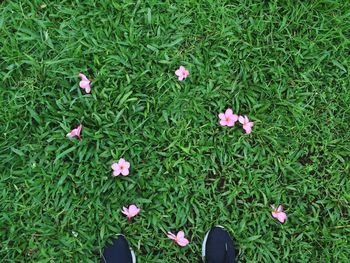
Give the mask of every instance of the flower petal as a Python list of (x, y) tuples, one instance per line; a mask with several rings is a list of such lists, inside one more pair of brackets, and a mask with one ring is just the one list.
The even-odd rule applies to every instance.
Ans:
[(251, 128), (254, 126), (254, 122), (249, 122), (244, 125)]
[(90, 85), (87, 85), (86, 89), (85, 87), (85, 92), (88, 93), (92, 92), (91, 91), (91, 89)]
[(130, 205), (129, 208), (129, 213), (132, 217), (137, 215), (138, 214), (140, 210), (137, 206), (133, 205)]
[(277, 209), (278, 212), (283, 212), (283, 206), (281, 205), (279, 205)]
[(125, 168), (129, 169), (130, 167), (130, 162), (125, 161), (124, 166)]
[(185, 235), (183, 231), (179, 231), (177, 234), (177, 238), (180, 239), (180, 238), (184, 238)]
[(173, 240), (177, 239), (176, 238), (176, 237), (173, 233), (169, 232), (168, 231), (167, 237)]
[(80, 137), (81, 132), (82, 128), (82, 125), (80, 125), (75, 129), (76, 131), (76, 136), (79, 137)]
[(280, 212), (279, 214), (278, 212), (277, 219), (282, 223), (284, 223), (287, 218), (286, 214), (284, 212)]
[(221, 113), (217, 116), (222, 120), (226, 120), (226, 117), (224, 113)]
[(129, 214), (129, 212), (127, 208), (125, 207), (124, 206), (122, 211), (121, 211), (123, 214), (128, 216)]
[(244, 124), (245, 122), (245, 118), (243, 116), (239, 116), (239, 118), (238, 119), (241, 124)]
[(229, 127), (233, 127), (235, 125), (235, 121), (234, 121), (231, 119), (230, 118), (228, 122), (227, 120), (227, 126)]
[(243, 128), (245, 130), (246, 134), (250, 134), (252, 130), (251, 127), (244, 125)]
[(85, 88), (89, 87), (90, 81), (86, 80), (88, 81), (83, 80), (79, 82), (79, 86), (83, 89), (87, 89)]
[(85, 75), (81, 73), (80, 72), (79, 77), (84, 81), (89, 81)]
[(113, 176), (119, 176), (121, 173), (120, 168), (119, 170), (117, 169), (113, 171)]
[(189, 244), (189, 240), (185, 238), (180, 238), (182, 239), (178, 239), (177, 242), (179, 245), (183, 247)]
[(121, 170), (121, 174), (124, 176), (130, 175), (129, 174), (129, 169), (127, 168), (125, 168)]
[(237, 114), (233, 114), (231, 117), (231, 118), (235, 123), (238, 119), (238, 115)]
[(278, 214), (277, 213), (273, 211), (271, 214), (272, 214), (272, 217), (277, 218), (278, 216)]
[(225, 120), (220, 120), (220, 125), (223, 126), (227, 126), (227, 121)]
[(183, 74), (186, 79), (189, 75), (189, 71), (185, 69), (183, 73)]
[(120, 169), (118, 163), (113, 163), (111, 167), (114, 171), (115, 170)]
[(231, 108), (228, 108), (225, 112), (225, 116), (228, 117), (233, 115), (233, 112)]

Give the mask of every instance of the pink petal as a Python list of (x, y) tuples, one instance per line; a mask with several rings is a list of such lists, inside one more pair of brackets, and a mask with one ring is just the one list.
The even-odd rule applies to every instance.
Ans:
[(233, 127), (235, 125), (235, 121), (234, 121), (231, 119), (230, 118), (228, 122), (227, 120), (227, 126), (229, 127)]
[(130, 205), (129, 208), (129, 212), (132, 217), (137, 215), (139, 212), (141, 210), (134, 205)]
[(121, 174), (121, 172), (120, 168), (117, 169), (113, 171), (113, 176), (117, 176)]
[(176, 237), (173, 233), (169, 232), (168, 231), (167, 237), (174, 240), (176, 239)]
[(246, 134), (250, 134), (252, 130), (251, 127), (248, 126), (248, 128), (245, 124), (243, 127), (244, 131), (245, 129)]
[(82, 125), (79, 125), (76, 129), (76, 134), (79, 138), (81, 133), (82, 127)]
[(85, 89), (86, 93), (90, 93), (91, 92), (91, 88), (89, 84)]
[(278, 212), (283, 212), (283, 206), (281, 205), (279, 205), (277, 209)]
[(227, 124), (228, 124), (226, 120), (220, 120), (220, 125), (223, 126), (227, 126)]
[(89, 87), (90, 81), (81, 81), (80, 80), (79, 85), (82, 89), (87, 89), (85, 88)]
[(282, 223), (284, 223), (287, 218), (286, 214), (284, 212), (280, 212), (279, 214), (278, 212), (277, 219)]
[(128, 169), (130, 168), (130, 163), (126, 161), (125, 160), (124, 167)]
[(182, 75), (178, 77), (178, 80), (181, 81), (185, 78), (183, 77)]
[(233, 114), (231, 117), (231, 118), (235, 123), (238, 119), (238, 115), (237, 114)]
[(183, 238), (184, 238), (185, 235), (183, 231), (179, 231), (177, 235), (177, 237), (178, 239)]
[(79, 77), (84, 81), (89, 81), (85, 75), (81, 73), (80, 72)]
[(178, 239), (177, 242), (179, 245), (183, 247), (189, 244), (189, 240), (185, 238), (180, 238), (182, 239)]
[(233, 112), (231, 108), (228, 108), (225, 112), (225, 116), (228, 117), (234, 114), (233, 113)]
[(244, 116), (244, 124), (246, 124), (250, 121), (249, 120), (247, 116)]
[(113, 170), (121, 169), (120, 168), (119, 166), (118, 163), (113, 163), (111, 167)]
[(125, 207), (123, 207), (122, 213), (125, 215), (129, 216), (129, 212), (127, 208)]
[(278, 216), (278, 213), (274, 212), (272, 212), (272, 216), (275, 218), (279, 217)]
[(244, 125), (251, 128), (254, 126), (254, 122), (249, 122)]
[(77, 129), (73, 129), (70, 133), (72, 137), (77, 136)]
[(182, 77), (182, 71), (179, 69), (175, 71), (175, 74), (180, 77), (181, 75)]
[(181, 72), (185, 71), (186, 70), (184, 66), (180, 66), (179, 69)]
[(222, 120), (226, 120), (226, 117), (224, 113), (221, 113), (217, 116)]
[(245, 122), (245, 118), (243, 116), (239, 116), (239, 118), (238, 119), (241, 124), (244, 124)]
[(129, 174), (129, 169), (127, 168), (125, 168), (121, 170), (121, 174), (124, 176), (130, 175)]

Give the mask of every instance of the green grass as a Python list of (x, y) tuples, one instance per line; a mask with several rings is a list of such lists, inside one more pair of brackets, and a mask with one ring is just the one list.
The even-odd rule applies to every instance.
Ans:
[[(349, 262), (350, 252), (350, 131), (350, 75), (350, 1), (343, 0), (208, 1), (117, 1), (99, 0), (51, 1), (23, 0), (19, 1), (3, 1), (0, 5), (0, 133), (0, 196), (0, 255), (3, 262), (98, 262), (100, 253), (107, 241), (117, 233), (124, 233), (134, 248), (140, 262), (199, 262), (202, 238), (209, 228), (216, 224), (224, 225), (235, 238), (242, 262)], [(217, 114), (232, 106), (235, 112), (248, 115), (255, 123), (252, 134), (247, 137), (238, 126), (231, 129), (218, 126)], [(125, 178), (112, 178), (110, 165), (122, 156), (132, 163), (131, 174)], [(184, 230), (192, 243), (184, 249), (176, 246), (164, 235), (168, 231)], [(120, 212), (121, 207), (135, 202), (142, 209), (140, 214), (130, 225)], [(283, 203), (289, 220), (283, 225), (272, 219), (270, 205)], [(94, 79), (92, 93), (86, 95), (78, 86), (79, 71)], [(84, 125), (82, 141), (66, 139), (65, 134), (80, 123)], [(174, 73), (180, 64), (190, 69), (190, 77), (183, 82), (178, 82)]]

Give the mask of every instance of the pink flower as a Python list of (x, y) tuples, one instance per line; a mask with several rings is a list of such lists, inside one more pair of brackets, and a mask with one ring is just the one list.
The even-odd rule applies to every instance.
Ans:
[(185, 235), (183, 231), (179, 231), (177, 235), (174, 234), (170, 232), (168, 232), (167, 237), (173, 240), (179, 245), (183, 247), (189, 244), (189, 240), (184, 237)]
[(66, 136), (70, 138), (77, 137), (80, 139), (81, 139), (81, 130), (83, 126), (81, 125), (80, 125), (74, 129), (66, 135)]
[(228, 108), (225, 112), (226, 113), (221, 113), (218, 115), (220, 119), (220, 125), (222, 126), (226, 126), (233, 127), (238, 119), (238, 115), (237, 114), (233, 114), (232, 109)]
[(247, 116), (239, 116), (239, 121), (243, 126), (244, 131), (245, 129), (246, 134), (250, 134), (252, 130), (253, 125), (254, 127), (254, 122), (249, 122), (249, 120)]
[(126, 161), (122, 158), (117, 162), (119, 163), (113, 163), (111, 167), (112, 167), (113, 171), (113, 176), (117, 176), (121, 174), (124, 176), (127, 176), (129, 173), (130, 163)]
[(283, 206), (281, 205), (279, 205), (277, 209), (272, 205), (271, 208), (275, 210), (272, 212), (272, 216), (277, 219), (280, 223), (284, 223), (287, 218), (287, 216), (285, 212), (283, 212)]
[(133, 216), (134, 218), (138, 213), (139, 215), (140, 209), (135, 205), (130, 205), (129, 208), (123, 207), (122, 213), (127, 216), (128, 220), (129, 222)]
[(80, 73), (79, 76), (81, 79), (80, 83), (79, 84), (80, 88), (84, 89), (87, 92), (85, 93), (89, 93), (91, 92), (91, 88), (90, 85), (91, 81), (88, 79), (87, 78), (84, 74)]
[(185, 67), (181, 66), (180, 66), (178, 70), (175, 71), (176, 76), (177, 75), (179, 80), (181, 81), (185, 79), (189, 76), (189, 72)]

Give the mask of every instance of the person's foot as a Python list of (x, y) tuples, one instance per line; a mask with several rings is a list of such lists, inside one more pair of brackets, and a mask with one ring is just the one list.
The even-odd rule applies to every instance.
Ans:
[(108, 244), (105, 248), (103, 254), (101, 258), (101, 263), (136, 263), (136, 258), (134, 253), (130, 247), (127, 241), (123, 235), (119, 235), (118, 234), (117, 239), (114, 239), (112, 244)]
[(202, 252), (203, 262), (208, 263), (235, 263), (235, 250), (233, 241), (228, 232), (222, 227), (216, 226), (209, 231), (206, 235), (203, 242), (202, 248)]

